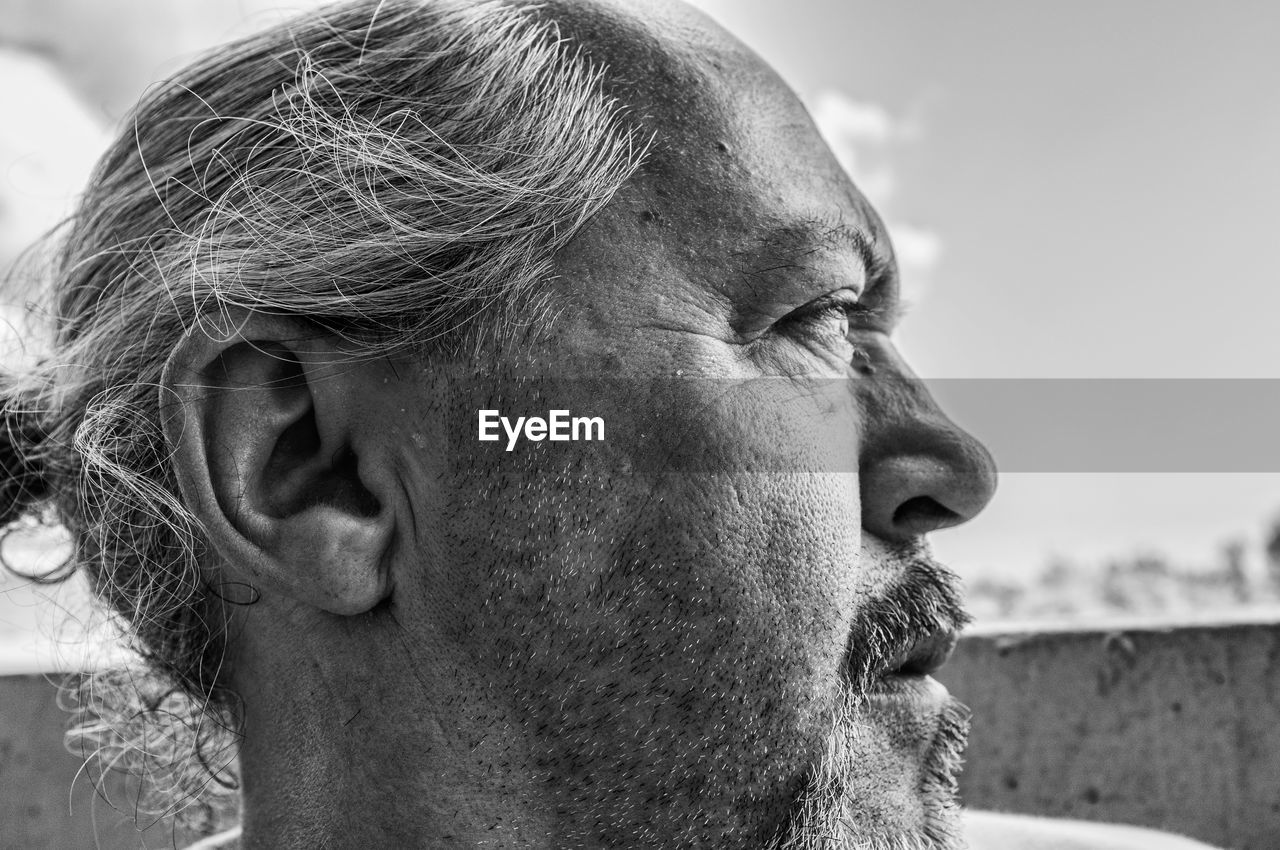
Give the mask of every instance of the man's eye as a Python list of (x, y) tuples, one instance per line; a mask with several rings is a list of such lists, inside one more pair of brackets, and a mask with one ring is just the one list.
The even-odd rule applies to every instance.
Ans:
[(866, 312), (856, 293), (850, 290), (842, 290), (809, 303), (787, 315), (783, 321), (797, 332), (809, 337), (830, 341), (847, 340), (860, 315)]
[(850, 332), (851, 318), (851, 313), (856, 309), (857, 305), (837, 304), (831, 304), (823, 307), (818, 311), (815, 321), (834, 326), (835, 333), (842, 338), (847, 338)]

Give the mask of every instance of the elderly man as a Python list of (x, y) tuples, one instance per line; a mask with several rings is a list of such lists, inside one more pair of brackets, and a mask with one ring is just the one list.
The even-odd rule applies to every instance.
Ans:
[[(39, 368), (7, 381), (4, 519), (50, 501), (77, 541), (76, 560), (129, 625), (156, 684), (100, 690), (83, 730), (119, 753), (132, 728), (179, 749), (168, 778), (179, 793), (240, 787), (240, 827), (203, 847), (472, 847), (963, 848), (954, 779), (965, 735), (965, 711), (932, 679), (965, 619), (952, 575), (929, 558), (923, 535), (970, 519), (992, 497), (996, 475), (986, 451), (936, 409), (891, 345), (898, 281), (883, 224), (836, 163), (793, 93), (752, 53), (701, 15), (671, 2), (401, 2), (342, 5), (223, 50), (151, 95), (103, 163), (69, 233), (54, 289), (55, 348)], [(1192, 843), (1143, 831), (985, 816), (968, 824), (976, 847), (1191, 847)], [(219, 732), (237, 736), (238, 764), (229, 763)], [(141, 710), (117, 705), (121, 693), (142, 695)]]

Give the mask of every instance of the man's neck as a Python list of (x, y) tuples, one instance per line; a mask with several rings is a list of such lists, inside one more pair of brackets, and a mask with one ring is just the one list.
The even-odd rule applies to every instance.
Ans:
[[(352, 660), (338, 644), (313, 630), (303, 638), (286, 639), (271, 627), (254, 637), (244, 633), (232, 683), (243, 697), (246, 735), (241, 744), (243, 850), (328, 846), (354, 847), (555, 846), (546, 823), (528, 813), (546, 808), (528, 804), (537, 788), (525, 779), (508, 754), (518, 751), (517, 726), (497, 706), (436, 697), (460, 693), (460, 682), (437, 675), (452, 666), (440, 654), (432, 670), (408, 669), (403, 652)], [(363, 647), (395, 646), (387, 635), (365, 636), (357, 644)]]

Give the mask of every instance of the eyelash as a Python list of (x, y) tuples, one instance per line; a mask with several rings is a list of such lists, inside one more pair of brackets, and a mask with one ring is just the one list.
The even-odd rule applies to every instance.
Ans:
[(855, 322), (855, 316), (860, 315), (865, 312), (858, 304), (846, 303), (833, 303), (815, 308), (813, 316), (824, 319), (828, 316), (836, 317), (844, 323), (844, 328), (841, 336), (847, 338), (853, 329)]
[(849, 321), (850, 330), (861, 329), (889, 333), (894, 326), (902, 321), (910, 306), (902, 301), (885, 302), (877, 285), (873, 284), (857, 298), (841, 298), (839, 293), (821, 298), (795, 311), (795, 315), (802, 320), (814, 315), (820, 316), (833, 311), (843, 314)]
[(800, 308), (792, 314), (793, 320), (798, 323), (815, 324), (826, 320), (830, 317), (834, 317), (845, 323), (841, 336), (847, 340), (855, 326), (864, 326), (868, 318), (874, 315), (874, 311), (858, 299), (836, 293)]
[(872, 285), (866, 292), (855, 296), (852, 290), (841, 290), (810, 302), (792, 311), (782, 322), (801, 338), (807, 338), (810, 344), (819, 345), (825, 349), (835, 349), (832, 340), (834, 336), (829, 329), (820, 329), (822, 325), (834, 319), (842, 323), (840, 341), (846, 348), (841, 348), (839, 356), (842, 361), (857, 368), (859, 363), (870, 359), (869, 351), (858, 339), (855, 330), (887, 330), (901, 314), (897, 306), (885, 305)]

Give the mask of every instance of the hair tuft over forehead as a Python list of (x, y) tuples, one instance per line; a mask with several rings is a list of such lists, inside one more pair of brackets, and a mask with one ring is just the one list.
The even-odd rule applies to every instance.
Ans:
[(139, 294), (120, 284), (139, 274), (154, 282), (151, 307), (195, 320), (229, 306), (304, 316), (374, 351), (453, 336), (489, 304), (528, 293), (549, 273), (551, 256), (606, 202), (637, 166), (643, 148), (600, 87), (601, 70), (585, 63), (552, 22), (494, 0), (425, 2), (359, 3), (335, 7), (212, 55), (146, 98), (131, 119), (132, 129), (103, 160), (66, 253), (67, 285), (60, 314), (76, 332), (87, 321), (110, 322), (110, 313), (87, 303)]

